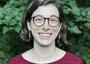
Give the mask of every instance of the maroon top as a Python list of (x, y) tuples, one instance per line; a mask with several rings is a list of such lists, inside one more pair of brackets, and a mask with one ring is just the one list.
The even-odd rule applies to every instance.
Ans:
[[(47, 64), (84, 64), (81, 58), (68, 52), (67, 52), (64, 57), (54, 62), (53, 62)], [(17, 56), (12, 59), (7, 63), (9, 64), (35, 64), (33, 63), (28, 61), (23, 58), (21, 54)]]

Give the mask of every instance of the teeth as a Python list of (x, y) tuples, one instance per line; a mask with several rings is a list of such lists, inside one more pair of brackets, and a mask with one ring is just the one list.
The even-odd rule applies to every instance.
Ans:
[(42, 34), (44, 33), (40, 34), (42, 36), (50, 36), (50, 34)]
[(43, 38), (49, 38), (51, 35), (51, 33), (39, 33), (40, 37)]

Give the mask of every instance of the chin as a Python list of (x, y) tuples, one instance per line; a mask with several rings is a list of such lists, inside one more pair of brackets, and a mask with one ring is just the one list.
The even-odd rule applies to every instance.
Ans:
[(44, 47), (50, 46), (52, 43), (53, 42), (45, 41), (41, 41), (37, 43), (40, 43), (38, 44)]

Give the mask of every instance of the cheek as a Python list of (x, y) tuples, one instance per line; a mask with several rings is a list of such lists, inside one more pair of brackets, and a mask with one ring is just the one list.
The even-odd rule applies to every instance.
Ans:
[(51, 30), (54, 32), (59, 32), (60, 30), (60, 28), (56, 28)]
[(33, 36), (37, 35), (39, 28), (34, 28), (36, 27), (32, 28), (32, 30), (31, 31)]
[(36, 27), (34, 27), (33, 26), (32, 31), (38, 31), (40, 29)]
[(55, 33), (60, 32), (61, 28), (61, 25), (60, 25), (56, 27), (53, 27), (52, 31), (53, 29), (53, 32), (57, 32)]
[(31, 21), (31, 31), (38, 31), (39, 29), (40, 28), (36, 27)]

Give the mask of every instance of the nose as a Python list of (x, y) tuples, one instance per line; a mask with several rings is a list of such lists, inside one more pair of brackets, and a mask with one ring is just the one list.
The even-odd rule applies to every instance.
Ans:
[(46, 19), (44, 24), (42, 28), (43, 30), (48, 31), (50, 28), (48, 23), (48, 19)]

